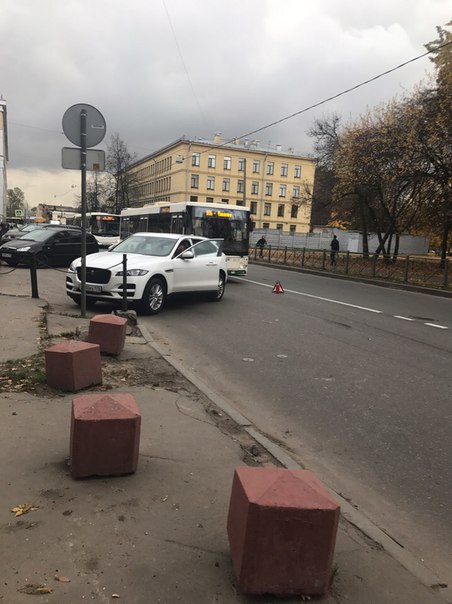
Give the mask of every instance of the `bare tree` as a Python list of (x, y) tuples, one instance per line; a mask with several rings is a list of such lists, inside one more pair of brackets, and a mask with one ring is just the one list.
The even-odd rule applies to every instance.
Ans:
[(131, 186), (131, 177), (128, 170), (131, 165), (136, 159), (136, 155), (129, 152), (126, 144), (120, 138), (118, 133), (111, 136), (107, 152), (106, 171), (110, 173), (114, 180), (114, 189), (113, 193), (114, 205), (114, 212), (119, 214), (121, 210), (129, 205), (129, 194)]

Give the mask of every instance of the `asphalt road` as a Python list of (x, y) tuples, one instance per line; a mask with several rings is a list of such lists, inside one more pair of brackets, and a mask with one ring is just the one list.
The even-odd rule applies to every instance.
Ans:
[[(452, 322), (452, 299), (251, 265), (247, 278), (230, 280), (221, 304), (186, 297), (169, 301), (167, 307), (159, 316), (138, 318), (165, 347), (271, 437), (283, 443), (296, 459), (311, 468), (331, 487), (349, 499), (384, 530), (452, 585), (452, 404), (451, 400)], [(39, 293), (61, 312), (80, 312), (64, 292), (64, 272), (39, 270)], [(274, 294), (272, 289), (278, 279), (286, 293)], [(98, 305), (93, 314), (110, 311), (108, 306)]]
[[(452, 568), (452, 478), (450, 461), (452, 457), (451, 369), (452, 363), (452, 300), (420, 294), (251, 265), (247, 279), (234, 279), (228, 285), (224, 300), (219, 305), (183, 299), (171, 302), (165, 312), (156, 317), (141, 319), (152, 333), (175, 355), (270, 436), (284, 443), (301, 462), (316, 470), (327, 483), (348, 498), (394, 538), (442, 576)], [(281, 281), (285, 294), (275, 294), (271, 291), (277, 279)]]

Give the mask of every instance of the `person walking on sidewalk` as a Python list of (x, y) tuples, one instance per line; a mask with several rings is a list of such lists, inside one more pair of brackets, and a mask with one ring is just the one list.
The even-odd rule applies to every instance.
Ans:
[(336, 235), (334, 235), (332, 240), (330, 244), (331, 249), (330, 258), (330, 264), (332, 265), (336, 265), (337, 263), (337, 258), (340, 247), (339, 246), (339, 242)]
[(267, 242), (264, 236), (263, 236), (257, 241), (256, 246), (258, 247), (260, 251), (259, 255), (262, 259), (263, 255), (263, 250)]

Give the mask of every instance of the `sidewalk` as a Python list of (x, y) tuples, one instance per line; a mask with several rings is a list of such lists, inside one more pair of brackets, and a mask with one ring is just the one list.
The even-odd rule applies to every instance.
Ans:
[[(282, 463), (289, 467), (297, 467), (284, 451), (257, 433), (249, 423), (170, 358), (163, 358), (145, 330), (142, 337), (127, 337), (121, 359), (130, 366), (137, 364), (160, 376), (150, 383), (115, 385), (115, 389), (133, 394), (143, 414), (138, 472), (130, 477), (72, 480), (66, 462), (69, 450), (70, 409), (73, 396), (48, 390), (45, 396), (19, 392), (0, 392), (0, 454), (2, 461), (0, 520), (1, 539), (0, 566), (3, 570), (0, 586), (0, 604), (22, 604), (30, 601), (30, 594), (18, 592), (28, 584), (48, 586), (53, 592), (40, 595), (38, 601), (61, 604), (120, 601), (129, 604), (294, 603), (302, 602), (301, 598), (246, 597), (236, 591), (226, 530), (226, 522), (234, 468), (245, 463), (260, 464)], [(431, 573), (371, 524), (340, 497), (342, 513), (335, 555), (335, 574), (330, 594), (312, 600), (327, 604), (440, 604), (450, 592), (447, 588), (426, 586), (440, 582)], [(5, 288), (0, 277), (2, 324), (0, 335), (0, 363), (37, 354), (43, 314), (47, 314), (47, 331), (54, 341), (87, 326), (89, 320), (46, 313), (42, 300), (14, 296), (12, 274)], [(30, 502), (36, 508), (17, 519), (10, 511), (16, 505)]]

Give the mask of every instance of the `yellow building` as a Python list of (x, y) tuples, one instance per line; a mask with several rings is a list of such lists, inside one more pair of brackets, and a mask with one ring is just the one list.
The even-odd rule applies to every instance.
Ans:
[(129, 203), (133, 208), (161, 201), (170, 202), (190, 201), (220, 203), (250, 207), (252, 220), (255, 228), (279, 229), (286, 232), (307, 233), (310, 227), (312, 190), (314, 184), (315, 160), (310, 157), (295, 155), (291, 149), (285, 151), (279, 146), (273, 149), (263, 149), (258, 141), (240, 140), (222, 140), (217, 133), (213, 141), (191, 140), (181, 139), (135, 162), (129, 169)]

